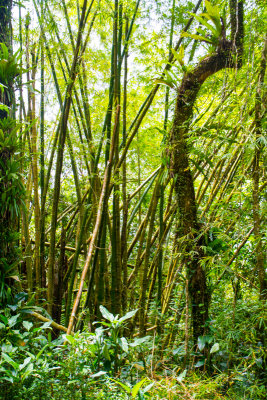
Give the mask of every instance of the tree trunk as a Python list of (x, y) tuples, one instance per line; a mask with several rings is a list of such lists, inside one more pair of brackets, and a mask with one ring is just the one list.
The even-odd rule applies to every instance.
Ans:
[(198, 337), (205, 334), (205, 328), (208, 318), (209, 296), (206, 280), (206, 276), (201, 263), (202, 256), (201, 249), (201, 241), (195, 239), (200, 236), (201, 227), (198, 221), (194, 184), (189, 162), (189, 156), (187, 146), (187, 136), (189, 131), (189, 127), (193, 114), (193, 107), (198, 94), (199, 90), (206, 79), (215, 73), (225, 68), (241, 67), (243, 29), (243, 5), (242, 1), (238, 2), (231, 0), (231, 12), (236, 14), (231, 15), (232, 40), (228, 41), (224, 36), (218, 43), (218, 46), (215, 52), (205, 58), (196, 66), (192, 72), (185, 73), (177, 94), (174, 121), (169, 140), (171, 157), (170, 173), (174, 179), (178, 205), (179, 217), (179, 223), (177, 231), (178, 247), (182, 246), (182, 252), (179, 248), (179, 253), (183, 254), (182, 262), (186, 265), (189, 284), (189, 293), (192, 310), (193, 337), (196, 344)]
[(5, 43), (7, 47), (11, 47), (11, 18), (12, 0), (0, 0), (0, 43)]

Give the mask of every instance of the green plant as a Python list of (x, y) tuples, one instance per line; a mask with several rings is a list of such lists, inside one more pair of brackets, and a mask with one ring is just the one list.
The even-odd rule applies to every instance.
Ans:
[(104, 307), (100, 305), (100, 311), (102, 315), (108, 322), (102, 321), (98, 323), (107, 328), (103, 331), (106, 331), (107, 335), (104, 345), (104, 349), (105, 353), (108, 357), (110, 362), (110, 369), (117, 373), (119, 365), (122, 365), (123, 359), (122, 353), (129, 354), (129, 344), (126, 338), (120, 335), (125, 325), (125, 321), (129, 320), (131, 318), (136, 314), (137, 310), (134, 310), (129, 312), (120, 318), (118, 315), (115, 316), (111, 313)]
[(16, 54), (10, 55), (7, 47), (4, 43), (0, 43), (0, 82), (2, 86), (4, 85), (8, 86), (21, 72), (21, 70), (19, 64), (19, 60), (21, 56), (20, 54), (20, 50), (15, 53)]
[(43, 355), (44, 351), (51, 347), (51, 340), (44, 335), (45, 331), (50, 328), (50, 323), (45, 323), (37, 326), (25, 316), (35, 310), (41, 309), (26, 303), (27, 297), (27, 293), (20, 293), (15, 296), (12, 304), (8, 304), (5, 308), (1, 310), (0, 319), (0, 387), (7, 399), (11, 396), (15, 396), (22, 390), (23, 386), (27, 386), (29, 381), (31, 380), (37, 369), (44, 366), (44, 360)]
[(199, 16), (193, 13), (190, 13), (199, 23), (207, 29), (209, 33), (208, 33), (200, 27), (197, 28), (197, 32), (200, 34), (190, 34), (184, 31), (182, 34), (183, 37), (188, 37), (197, 40), (203, 41), (210, 44), (214, 45), (218, 45), (221, 37), (224, 33), (223, 30), (224, 24), (223, 20), (220, 16), (220, 14), (218, 6), (212, 6), (210, 2), (206, 0), (205, 4), (207, 11), (206, 13), (203, 13)]
[(103, 316), (108, 322), (104, 321), (99, 321), (94, 324), (99, 325), (95, 330), (95, 332), (77, 332), (74, 336), (70, 335), (63, 335), (73, 348), (76, 348), (78, 352), (85, 354), (91, 367), (93, 373), (104, 371), (110, 373), (116, 373), (120, 370), (127, 375), (127, 371), (131, 370), (131, 363), (134, 357), (133, 352), (148, 341), (148, 337), (138, 338), (132, 341), (129, 340), (122, 335), (125, 328), (125, 322), (131, 318), (136, 314), (137, 310), (131, 311), (120, 318), (118, 315), (115, 316), (104, 307), (100, 305), (100, 311)]
[(115, 383), (119, 385), (127, 392), (129, 400), (130, 399), (134, 399), (138, 396), (139, 399), (141, 400), (145, 399), (144, 395), (149, 392), (149, 391), (152, 387), (154, 384), (154, 382), (150, 383), (142, 390), (141, 389), (145, 384), (145, 383), (149, 382), (149, 378), (145, 378), (138, 382), (134, 385), (133, 386), (122, 382), (118, 380), (112, 379), (111, 380), (115, 382)]

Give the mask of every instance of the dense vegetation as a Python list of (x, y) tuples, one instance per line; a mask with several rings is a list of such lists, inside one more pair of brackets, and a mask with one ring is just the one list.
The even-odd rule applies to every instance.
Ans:
[(266, 57), (267, 53), (266, 6), (262, 0), (201, 1), (165, 0), (31, 0), (14, 3), (10, 0), (0, 0), (0, 369), (0, 399), (264, 399), (266, 391), (266, 228), (266, 207), (264, 201), (266, 190)]

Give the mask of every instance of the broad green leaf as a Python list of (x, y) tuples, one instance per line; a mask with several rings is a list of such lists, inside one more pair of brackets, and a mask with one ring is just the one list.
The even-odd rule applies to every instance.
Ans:
[(135, 339), (132, 343), (128, 344), (132, 347), (136, 347), (139, 346), (144, 343), (150, 340), (150, 337), (149, 336), (145, 336), (145, 337)]
[(198, 347), (201, 352), (204, 348), (206, 343), (205, 337), (204, 336), (200, 336), (199, 338), (198, 336)]
[(109, 378), (109, 379), (122, 387), (126, 392), (130, 394), (131, 392), (131, 387), (126, 385), (127, 384), (124, 384), (121, 382), (112, 378)]
[(24, 360), (23, 364), (20, 364), (19, 366), (19, 370), (22, 370), (23, 369), (31, 362), (32, 358), (33, 357), (28, 357)]
[(153, 382), (149, 384), (142, 389), (142, 392), (145, 393), (146, 393), (154, 386), (155, 382)]
[(9, 355), (5, 353), (2, 353), (2, 356), (5, 360), (7, 362), (11, 365), (16, 369), (20, 368), (19, 367), (19, 364), (14, 361), (10, 356), (9, 358)]
[(181, 37), (188, 37), (192, 39), (203, 41), (208, 43), (213, 44), (213, 41), (211, 39), (198, 35), (194, 34), (190, 34), (186, 32), (182, 32), (181, 35)]
[(49, 345), (49, 343), (47, 344), (40, 350), (36, 356), (37, 361), (38, 360), (44, 351)]
[(51, 322), (49, 321), (45, 322), (41, 327), (41, 329), (46, 329), (51, 327), (52, 320)]
[(92, 378), (94, 378), (102, 376), (107, 374), (107, 372), (105, 371), (100, 371), (90, 376)]
[(208, 15), (213, 22), (216, 26), (217, 30), (220, 32), (221, 30), (220, 15), (218, 6), (212, 6), (210, 2), (207, 0), (205, 1), (205, 5), (207, 10)]
[(135, 398), (137, 395), (142, 386), (148, 381), (148, 378), (145, 378), (136, 384), (134, 386), (132, 389), (131, 393), (133, 398)]
[(196, 368), (198, 368), (204, 365), (205, 364), (205, 360), (202, 360), (198, 361), (195, 365)]
[(122, 317), (119, 319), (119, 322), (122, 322), (131, 318), (137, 313), (138, 309), (131, 311), (127, 313)]
[(110, 361), (110, 355), (109, 350), (107, 345), (105, 344), (103, 348), (103, 354), (106, 359)]
[(32, 322), (27, 321), (23, 321), (23, 325), (26, 330), (28, 331), (32, 328), (33, 324)]
[(210, 351), (211, 354), (219, 351), (219, 343), (215, 343), (212, 347)]
[(100, 311), (103, 317), (107, 319), (108, 321), (113, 322), (115, 318), (113, 314), (108, 311), (104, 306), (100, 305)]
[(213, 16), (219, 19), (220, 18), (219, 9), (217, 5), (213, 6), (210, 1), (206, 0), (205, 3), (206, 8), (209, 15), (212, 16)]
[(26, 377), (30, 375), (34, 368), (34, 367), (33, 363), (29, 363), (27, 366), (25, 371), (22, 376), (22, 380), (26, 380), (24, 379), (28, 378)]
[(6, 316), (2, 315), (0, 315), (0, 320), (2, 320), (6, 326), (8, 323), (8, 318)]
[(180, 374), (179, 375), (177, 378), (178, 381), (181, 382), (183, 381), (187, 373), (187, 369), (186, 369)]
[(175, 58), (176, 59), (177, 59), (181, 66), (184, 66), (184, 48), (185, 47), (181, 46), (179, 52), (179, 53), (174, 49), (172, 48), (171, 50)]
[(121, 349), (127, 353), (129, 348), (127, 340), (125, 337), (123, 337), (119, 339), (120, 347), (123, 348)]
[(173, 89), (174, 87), (175, 89), (175, 85), (171, 82), (163, 79), (155, 79), (155, 83), (158, 84), (162, 84), (167, 86)]
[(19, 319), (19, 315), (16, 315), (14, 316), (9, 319), (8, 318), (8, 323), (10, 327), (13, 327), (17, 322), (18, 317)]
[(63, 335), (63, 336), (70, 344), (74, 344), (75, 342), (75, 340), (73, 336), (69, 335)]
[(193, 16), (194, 16), (195, 19), (203, 25), (214, 34), (215, 37), (219, 36), (219, 33), (216, 28), (215, 28), (211, 25), (203, 18), (199, 16), (192, 13), (189, 14)]

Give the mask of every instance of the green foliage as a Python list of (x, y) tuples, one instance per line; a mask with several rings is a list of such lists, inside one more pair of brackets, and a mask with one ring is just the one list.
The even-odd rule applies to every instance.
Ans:
[(144, 378), (133, 386), (128, 385), (117, 380), (113, 379), (110, 379), (119, 385), (128, 393), (129, 399), (135, 399), (138, 395), (138, 397), (140, 400), (144, 400), (145, 399), (144, 394), (148, 392), (152, 387), (154, 384), (153, 382), (147, 385), (146, 386), (146, 387), (141, 390), (141, 389), (149, 380), (146, 378)]
[[(6, 307), (0, 316), (0, 334), (1, 354), (0, 369), (1, 373), (0, 384), (5, 399), (13, 398), (18, 399), (87, 399), (126, 399), (125, 395), (118, 390), (117, 386), (130, 388), (128, 392), (134, 398), (144, 399), (144, 395), (152, 386), (148, 385), (141, 391), (141, 387), (148, 382), (147, 378), (137, 382), (132, 388), (128, 382), (115, 380), (116, 386), (108, 376), (108, 373), (115, 373), (110, 367), (115, 363), (115, 355), (122, 365), (122, 360), (130, 359), (133, 355), (134, 350), (145, 342), (145, 338), (132, 341), (126, 347), (126, 339), (120, 336), (118, 332), (118, 327), (122, 328), (123, 324), (134, 315), (136, 311), (130, 312), (118, 319), (110, 313), (103, 307), (101, 311), (109, 321), (110, 325), (105, 329), (98, 327), (94, 333), (85, 331), (81, 333), (77, 332), (73, 335), (63, 335), (52, 342), (49, 334), (44, 334), (50, 327), (50, 322), (37, 326), (25, 318), (35, 307), (25, 304), (26, 295), (22, 293), (16, 296), (13, 304)], [(67, 340), (67, 345), (62, 344)], [(47, 391), (42, 391), (45, 386)], [(120, 346), (121, 351), (116, 347)]]
[[(140, 340), (128, 341), (126, 337), (122, 336), (123, 330), (125, 327), (125, 322), (130, 319), (136, 314), (137, 310), (131, 311), (120, 318), (118, 315), (115, 316), (104, 307), (100, 305), (100, 310), (103, 316), (108, 322), (102, 321), (94, 323), (101, 327), (96, 328), (94, 333), (88, 333), (88, 338), (87, 340), (90, 344), (88, 350), (93, 358), (92, 369), (94, 372), (98, 372), (102, 370), (112, 373), (117, 373), (119, 369), (124, 369), (125, 373), (130, 368), (129, 364), (133, 356), (133, 351), (147, 339)], [(76, 342), (75, 337), (70, 336), (66, 336), (66, 338), (73, 346)], [(125, 363), (127, 359), (128, 364)]]
[(0, 319), (0, 350), (1, 354), (0, 365), (0, 387), (3, 394), (8, 398), (13, 395), (17, 396), (17, 391), (21, 391), (24, 384), (28, 381), (38, 368), (43, 365), (42, 355), (45, 349), (47, 350), (50, 345), (49, 341), (43, 333), (49, 328), (50, 323), (45, 323), (36, 327), (26, 316), (32, 312), (30, 311), (40, 309), (26, 304), (27, 297), (27, 293), (20, 293), (14, 296), (13, 304), (8, 304), (5, 308), (1, 310)]
[(11, 288), (14, 288), (14, 282), (18, 280), (17, 268), (19, 257), (17, 228), (20, 215), (20, 209), (23, 205), (24, 189), (22, 181), (21, 164), (18, 156), (20, 149), (18, 134), (19, 127), (14, 119), (8, 116), (9, 108), (12, 104), (13, 100), (13, 94), (12, 87), (15, 79), (21, 72), (19, 64), (19, 52), (10, 56), (7, 46), (1, 42), (0, 57), (0, 89), (1, 91), (0, 98), (4, 103), (1, 102), (0, 133), (0, 301), (5, 304), (11, 301), (12, 293)]
[(18, 135), (17, 137), (18, 127), (15, 121), (9, 117), (0, 119), (0, 244), (0, 299), (3, 303), (11, 301), (11, 292), (8, 287), (14, 287), (14, 282), (18, 279), (16, 270), (19, 258), (18, 237), (15, 226), (20, 214), (20, 207), (23, 207), (24, 187), (22, 181), (21, 166), (18, 158), (19, 146)]
[[(218, 45), (222, 32), (222, 26), (220, 18), (220, 14), (218, 6), (212, 6), (210, 2), (206, 0), (205, 5), (208, 13), (203, 13), (199, 16), (195, 14), (190, 13), (199, 23), (207, 29), (209, 33), (199, 27), (197, 29), (198, 34), (190, 34), (186, 32), (182, 32), (182, 36), (201, 41), (209, 43), (213, 45)], [(212, 22), (212, 26), (208, 21)]]
[(5, 85), (7, 87), (12, 83), (13, 83), (15, 78), (21, 74), (21, 70), (19, 66), (19, 60), (21, 56), (18, 50), (14, 55), (10, 55), (7, 47), (4, 43), (0, 43), (0, 81), (1, 85)]

